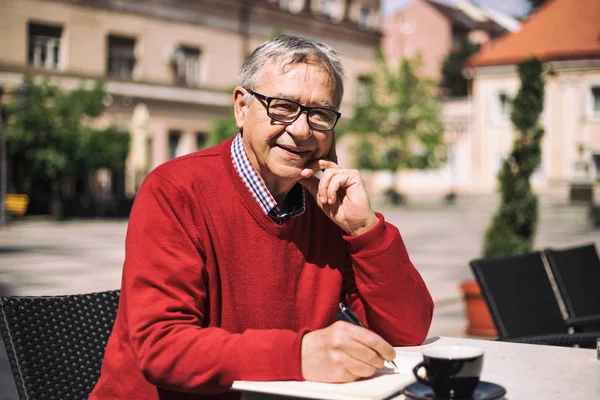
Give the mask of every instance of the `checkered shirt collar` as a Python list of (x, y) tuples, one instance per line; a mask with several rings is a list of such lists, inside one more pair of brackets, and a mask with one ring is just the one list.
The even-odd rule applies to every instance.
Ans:
[(288, 195), (290, 205), (289, 209), (282, 213), (272, 195), (267, 188), (262, 178), (254, 168), (252, 167), (243, 147), (241, 134), (238, 133), (232, 142), (231, 149), (231, 154), (234, 167), (244, 183), (254, 198), (266, 214), (273, 219), (276, 223), (281, 224), (287, 220), (297, 216), (303, 214), (305, 210), (305, 196), (303, 188), (298, 184), (292, 189)]

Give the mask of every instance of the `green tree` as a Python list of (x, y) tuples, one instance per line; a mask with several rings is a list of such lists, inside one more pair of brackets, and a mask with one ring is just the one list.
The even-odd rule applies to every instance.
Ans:
[[(348, 124), (347, 133), (357, 135), (358, 139), (354, 150), (357, 167), (362, 169), (387, 170), (396, 175), (400, 169), (427, 169), (439, 167), (446, 162), (446, 146), (443, 138), (444, 128), (440, 118), (440, 104), (434, 95), (435, 86), (432, 81), (418, 77), (416, 70), (420, 64), (419, 60), (403, 60), (395, 72), (389, 69), (383, 55), (380, 51), (376, 56), (375, 69), (364, 81), (364, 91), (356, 103), (352, 119)], [(395, 195), (393, 187), (389, 194)]]
[(518, 93), (512, 101), (511, 120), (517, 132), (511, 153), (503, 163), (498, 176), (500, 186), (501, 202), (499, 209), (492, 218), (491, 224), (485, 234), (483, 251), (484, 257), (498, 257), (531, 251), (538, 218), (538, 200), (531, 187), (530, 178), (541, 162), (541, 141), (544, 134), (544, 130), (538, 121), (544, 106), (544, 91), (543, 68), (542, 62), (536, 58), (528, 58), (518, 65), (518, 72), (521, 84)]
[(479, 50), (479, 46), (470, 42), (467, 38), (464, 38), (459, 45), (449, 52), (444, 61), (441, 70), (442, 76), (441, 87), (446, 89), (449, 95), (455, 97), (465, 97), (468, 93), (468, 84), (466, 79), (462, 73), (463, 65), (466, 59), (475, 53)]
[(221, 116), (213, 118), (211, 122), (211, 126), (208, 133), (208, 137), (206, 145), (209, 147), (214, 146), (230, 138), (239, 131), (236, 122), (232, 106), (228, 111), (228, 116)]
[(106, 95), (103, 84), (98, 82), (90, 89), (80, 87), (72, 91), (66, 90), (52, 83), (47, 79), (38, 83), (28, 76), (24, 76), (22, 85), (27, 91), (27, 100), (22, 104), (9, 104), (10, 119), (6, 130), (8, 147), (8, 151), (16, 164), (20, 165), (23, 169), (20, 173), (22, 180), (15, 183), (20, 191), (29, 192), (35, 184), (52, 187), (53, 203), (50, 208), (55, 217), (60, 218), (62, 213), (62, 183), (80, 179), (87, 180), (89, 172), (104, 168), (122, 170), (129, 148), (129, 135), (126, 130), (113, 126), (102, 129), (94, 127), (94, 120), (101, 115), (104, 108), (102, 102)]

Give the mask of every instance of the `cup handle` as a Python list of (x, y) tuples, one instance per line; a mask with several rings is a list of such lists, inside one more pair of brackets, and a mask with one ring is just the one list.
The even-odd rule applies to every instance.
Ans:
[(415, 366), (412, 371), (415, 377), (419, 382), (429, 386), (431, 386), (431, 382), (426, 378), (422, 378), (418, 373), (419, 369), (424, 368), (425, 368), (425, 363), (423, 362), (421, 362)]

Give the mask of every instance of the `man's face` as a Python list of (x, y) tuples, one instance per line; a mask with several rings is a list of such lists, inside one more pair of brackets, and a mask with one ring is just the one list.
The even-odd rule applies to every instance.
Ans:
[[(248, 105), (243, 102), (244, 90), (238, 87), (234, 92), (234, 99), (237, 123), (243, 136), (244, 148), (252, 165), (260, 174), (271, 191), (291, 188), (295, 182), (301, 179), (300, 172), (311, 161), (325, 157), (328, 153), (334, 137), (333, 131), (324, 132), (311, 129), (308, 124), (306, 112), (302, 113), (295, 122), (288, 124), (272, 120), (267, 114), (267, 103), (263, 100), (255, 97)], [(327, 71), (314, 64), (298, 64), (281, 75), (277, 66), (266, 64), (260, 81), (254, 91), (268, 97), (277, 97), (289, 99), (306, 106), (317, 106), (335, 109), (334, 94), (335, 90), (334, 83)]]

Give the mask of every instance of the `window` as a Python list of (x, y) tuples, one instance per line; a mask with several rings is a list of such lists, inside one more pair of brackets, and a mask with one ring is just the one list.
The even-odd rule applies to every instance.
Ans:
[(321, 12), (323, 16), (330, 20), (334, 18), (335, 18), (336, 14), (337, 2), (336, 0), (321, 0)]
[(506, 123), (509, 119), (510, 115), (510, 99), (506, 92), (502, 91), (496, 92), (496, 94), (492, 106), (491, 110), (492, 114), (492, 121), (494, 125), (498, 125)]
[(197, 132), (196, 135), (196, 149), (199, 150), (204, 149), (206, 146), (207, 141), (208, 137), (206, 133), (204, 132)]
[(489, 99), (486, 103), (487, 112), (490, 123), (494, 126), (503, 126), (507, 124), (510, 119), (511, 105), (511, 98), (503, 88), (498, 88), (490, 91), (488, 99)]
[(107, 71), (108, 75), (128, 79), (132, 78), (136, 61), (134, 56), (135, 40), (134, 38), (129, 38), (112, 35), (108, 35), (108, 48)]
[(168, 138), (168, 158), (171, 159), (178, 157), (180, 152), (180, 148), (179, 150), (181, 140), (180, 140), (182, 135), (181, 131), (177, 130), (170, 130)]
[(592, 158), (595, 169), (595, 174), (597, 182), (598, 181), (600, 181), (600, 153), (594, 153), (593, 155), (592, 153)]
[(60, 65), (60, 48), (62, 33), (62, 27), (52, 26), (33, 23), (28, 23), (28, 65), (39, 68), (58, 69)]
[(361, 7), (359, 11), (358, 24), (360, 27), (364, 28), (368, 28), (370, 25), (370, 9), (366, 7)]
[(600, 113), (600, 86), (593, 86), (592, 88), (591, 86), (592, 102), (592, 112), (595, 113)]
[(186, 46), (181, 46), (174, 51), (172, 59), (175, 75), (176, 84), (188, 86), (192, 87), (199, 86), (200, 82), (200, 49)]
[(416, 29), (416, 24), (414, 20), (410, 18), (406, 17), (402, 20), (402, 21), (400, 26), (402, 34), (409, 35), (414, 33)]
[(498, 94), (500, 109), (499, 108), (500, 113), (500, 118), (503, 122), (509, 119), (510, 109), (510, 100), (507, 94), (503, 92), (502, 92)]

